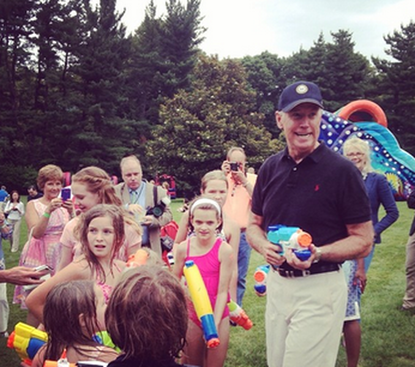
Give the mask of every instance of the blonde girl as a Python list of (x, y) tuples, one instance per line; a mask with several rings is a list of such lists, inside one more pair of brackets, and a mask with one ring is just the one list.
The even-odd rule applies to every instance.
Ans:
[[(71, 189), (76, 206), (81, 213), (85, 213), (90, 209), (99, 204), (113, 204), (122, 207), (121, 200), (116, 196), (114, 187), (108, 174), (100, 168), (94, 166), (90, 166), (82, 169), (72, 177)], [(58, 270), (62, 269), (72, 261), (82, 255), (81, 246), (74, 233), (74, 228), (79, 224), (79, 218), (75, 216), (65, 227), (60, 240), (62, 244), (62, 255)], [(128, 256), (136, 252), (141, 246), (141, 237), (142, 229), (134, 221), (127, 212), (124, 212), (125, 226), (125, 241), (116, 256), (120, 260), (127, 261)]]
[(186, 337), (187, 343), (184, 349), (183, 362), (187, 364), (200, 366), (219, 367), (223, 366), (228, 348), (229, 336), (229, 310), (227, 306), (229, 299), (229, 288), (232, 272), (235, 266), (236, 257), (231, 246), (218, 235), (222, 228), (222, 210), (217, 202), (208, 198), (197, 198), (191, 205), (189, 211), (189, 227), (195, 234), (177, 246), (173, 272), (180, 280), (183, 273), (183, 268), (187, 260), (193, 260), (199, 268), (206, 287), (213, 310), (214, 318), (220, 341), (220, 345), (212, 349), (207, 349), (203, 336), (201, 325), (192, 303), (188, 305), (189, 316), (188, 331)]
[[(205, 174), (202, 179), (200, 191), (202, 196), (212, 199), (218, 202), (221, 208), (225, 204), (228, 191), (228, 182), (224, 173), (220, 170), (214, 170)], [(240, 230), (237, 224), (230, 218), (223, 213), (223, 229), (221, 232), (224, 236), (225, 241), (230, 244), (233, 249), (236, 257), (238, 253), (240, 236)], [(179, 225), (179, 229), (175, 239), (177, 244), (185, 240), (190, 233), (189, 230), (189, 213), (188, 211), (183, 214)], [(235, 268), (233, 269), (230, 287), (230, 294), (232, 299), (236, 301), (237, 297), (237, 291), (238, 269), (236, 261), (235, 264)]]
[(43, 314), (44, 326), (48, 336), (48, 341), (38, 352), (32, 362), (32, 367), (43, 367), (45, 360), (57, 361), (62, 355), (65, 349), (68, 361), (74, 363), (81, 361), (96, 361), (109, 362), (117, 357), (118, 353), (108, 347), (100, 345), (93, 340), (93, 335), (99, 331), (105, 330), (105, 314), (106, 306), (101, 288), (92, 281), (78, 280), (59, 284), (52, 288), (47, 296)]
[(55, 285), (72, 280), (93, 280), (103, 291), (106, 302), (109, 300), (110, 293), (117, 283), (122, 272), (125, 267), (125, 262), (115, 258), (124, 241), (124, 221), (122, 209), (115, 205), (100, 204), (91, 209), (87, 212), (82, 214), (76, 232), (79, 238), (82, 248), (83, 255), (79, 259), (75, 260), (42, 284), (31, 293), (27, 298), (26, 302), (29, 309), (38, 319), (39, 321), (43, 322), (43, 310), (47, 294)]

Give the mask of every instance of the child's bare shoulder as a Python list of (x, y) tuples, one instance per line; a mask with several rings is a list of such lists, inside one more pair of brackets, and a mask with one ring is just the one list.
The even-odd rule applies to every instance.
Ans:
[(98, 358), (101, 361), (108, 363), (112, 361), (118, 357), (119, 355), (119, 353), (115, 351), (115, 350), (109, 347), (105, 346), (100, 346), (100, 352)]
[(117, 269), (121, 272), (125, 269), (126, 265), (126, 262), (123, 261), (118, 259), (116, 259), (115, 258), (114, 263)]
[(188, 240), (186, 239), (187, 240), (183, 241), (177, 245), (177, 251), (181, 252), (179, 253), (184, 253), (186, 251)]
[(233, 249), (231, 245), (227, 242), (223, 241), (221, 244), (219, 251), (220, 256), (221, 255), (225, 255), (233, 253)]
[(90, 276), (91, 270), (89, 265), (86, 259), (82, 257), (82, 258), (75, 260), (66, 266), (55, 275), (55, 276), (61, 274), (65, 277), (66, 276), (70, 275), (70, 279), (73, 280), (77, 280), (88, 279)]
[(73, 360), (79, 361), (80, 360), (98, 361), (108, 363), (112, 361), (118, 357), (119, 353), (113, 349), (107, 346), (101, 345), (93, 346), (82, 346), (82, 355), (77, 352), (73, 353), (74, 349), (68, 352), (68, 360), (72, 361)]

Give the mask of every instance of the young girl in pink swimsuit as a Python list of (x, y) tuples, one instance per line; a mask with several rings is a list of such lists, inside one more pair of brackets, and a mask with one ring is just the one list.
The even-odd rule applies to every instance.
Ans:
[[(214, 170), (205, 174), (202, 179), (200, 188), (201, 196), (216, 200), (222, 209), (224, 204), (225, 204), (228, 192), (228, 181), (222, 170)], [(238, 255), (240, 235), (240, 228), (232, 219), (223, 214), (223, 226), (221, 233), (226, 242), (229, 243), (234, 250), (235, 256)], [(192, 234), (189, 227), (189, 213), (187, 210), (182, 216), (180, 222), (178, 232), (174, 241), (178, 244), (185, 240), (188, 236)], [(237, 300), (237, 287), (238, 273), (237, 262), (235, 262), (235, 266), (232, 274), (229, 291), (232, 299)], [(173, 252), (177, 245), (175, 244)]]
[(186, 335), (187, 344), (184, 349), (182, 363), (191, 365), (217, 367), (223, 366), (226, 356), (229, 339), (229, 311), (227, 305), (229, 298), (229, 286), (236, 259), (233, 249), (228, 243), (224, 242), (219, 234), (222, 228), (223, 220), (220, 205), (214, 200), (207, 198), (197, 198), (191, 205), (189, 211), (189, 226), (195, 235), (180, 243), (177, 247), (173, 272), (179, 279), (182, 277), (184, 264), (188, 260), (192, 260), (198, 266), (206, 287), (212, 307), (214, 318), (220, 341), (220, 346), (207, 350), (200, 324), (192, 303), (188, 304), (189, 316), (188, 331)]
[(81, 215), (79, 225), (75, 230), (82, 245), (83, 254), (79, 259), (75, 260), (31, 292), (27, 298), (26, 303), (30, 311), (37, 317), (39, 321), (43, 321), (43, 310), (47, 294), (57, 284), (73, 280), (94, 280), (101, 288), (104, 293), (105, 300), (108, 301), (111, 290), (118, 282), (120, 276), (125, 266), (125, 262), (117, 259), (115, 257), (123, 243), (125, 235), (124, 228), (124, 221), (122, 209), (116, 205), (100, 204)]

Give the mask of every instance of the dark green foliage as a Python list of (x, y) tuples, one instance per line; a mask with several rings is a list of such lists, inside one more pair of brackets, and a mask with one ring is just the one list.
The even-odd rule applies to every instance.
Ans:
[(266, 157), (284, 145), (274, 119), (279, 93), (290, 82), (302, 79), (314, 81), (322, 88), (326, 109), (332, 111), (357, 98), (370, 98), (385, 108), (392, 130), (406, 149), (415, 154), (415, 131), (411, 121), (414, 114), (414, 26), (412, 22), (385, 38), (390, 60), (374, 59), (376, 73), (365, 58), (355, 51), (351, 33), (342, 29), (332, 34), (332, 42), (326, 42), (321, 34), (309, 50), (301, 49), (289, 57), (281, 58), (268, 52), (246, 57), (241, 60), (220, 60), (201, 55), (199, 48), (204, 32), (200, 10), (201, 0), (167, 0), (165, 14), (158, 18), (154, 1), (149, 1), (144, 20), (133, 35), (127, 37), (121, 14), (116, 12), (116, 0), (101, 0), (97, 6), (91, 6), (90, 0), (7, 0), (0, 3), (0, 161), (1, 183), (23, 190), (40, 167), (48, 163), (54, 163), (73, 173), (83, 166), (94, 164), (106, 169), (109, 173), (119, 175), (118, 162), (124, 154), (136, 154), (141, 158), (147, 178), (164, 172), (175, 174), (184, 193), (197, 191), (200, 178), (207, 170), (219, 167), (228, 147), (238, 144), (246, 149), (250, 166), (258, 168)]
[(373, 93), (377, 91), (381, 105), (387, 113), (390, 128), (397, 137), (404, 149), (408, 150), (411, 154), (415, 154), (415, 127), (413, 120), (415, 113), (415, 77), (414, 73), (415, 65), (415, 23), (411, 22), (406, 26), (401, 25), (401, 31), (396, 31), (384, 38), (389, 48), (385, 52), (393, 59), (383, 60), (373, 57), (373, 61), (379, 73), (379, 81)]
[(333, 39), (333, 43), (326, 43), (322, 34), (309, 50), (301, 50), (288, 58), (285, 67), (282, 71), (286, 81), (291, 82), (299, 80), (307, 80), (312, 81), (320, 86), (324, 100), (324, 105), (326, 110), (333, 112), (351, 101), (364, 97), (371, 71), (369, 63), (365, 57), (354, 51), (354, 43), (350, 32), (340, 29), (337, 33), (331, 33)]
[(156, 18), (156, 8), (152, 0), (147, 8), (144, 21), (137, 30), (133, 40), (133, 54), (131, 60), (129, 72), (131, 76), (128, 97), (136, 101), (136, 106), (132, 111), (131, 118), (144, 119), (149, 121), (151, 125), (159, 124), (159, 107), (164, 97), (171, 98), (180, 89), (189, 87), (189, 78), (197, 60), (198, 46), (203, 39), (201, 35), (205, 30), (200, 25), (202, 19), (200, 15), (200, 0), (188, 0), (186, 7), (176, 0), (169, 0), (166, 4), (167, 15), (163, 18)]
[(194, 81), (191, 87), (191, 93), (181, 89), (172, 99), (168, 99), (161, 107), (161, 118), (164, 123), (154, 129), (154, 139), (147, 144), (148, 150), (147, 154), (154, 170), (158, 168), (160, 172), (171, 174), (175, 176), (181, 188), (180, 192), (191, 198), (199, 189), (200, 179), (207, 171), (220, 168), (222, 162), (225, 158), (227, 149), (232, 146), (243, 146), (246, 152), (249, 165), (258, 168), (267, 156), (282, 148), (281, 142), (271, 139), (270, 135), (263, 126), (263, 115), (255, 112), (255, 94), (249, 90), (244, 71), (242, 66), (238, 61), (226, 60), (220, 63), (216, 57), (201, 56), (194, 73)]
[(268, 131), (270, 131), (274, 138), (278, 137), (279, 133), (279, 130), (276, 125), (275, 116), (275, 112), (277, 109), (278, 98), (282, 90), (281, 86), (285, 84), (285, 80), (282, 79), (282, 71), (284, 64), (284, 60), (277, 57), (277, 55), (273, 55), (268, 52), (264, 52), (257, 56), (249, 56), (245, 57), (241, 60), (243, 65), (247, 72), (247, 78), (250, 85), (256, 92), (256, 110), (264, 115), (265, 119), (264, 123)]

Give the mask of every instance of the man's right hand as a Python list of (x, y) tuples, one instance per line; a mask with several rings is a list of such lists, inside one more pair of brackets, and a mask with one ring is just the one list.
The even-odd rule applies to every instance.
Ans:
[(224, 175), (228, 175), (229, 174), (231, 170), (230, 166), (230, 162), (226, 160), (222, 162), (221, 170), (226, 174)]
[(0, 282), (5, 282), (17, 285), (25, 285), (40, 284), (45, 281), (39, 278), (48, 273), (48, 270), (40, 271), (36, 271), (32, 268), (30, 268), (23, 266), (18, 266), (13, 268), (0, 271)]
[(262, 250), (261, 252), (266, 262), (270, 264), (270, 265), (279, 266), (283, 264), (286, 260), (287, 259), (283, 256), (279, 255), (277, 251), (277, 247), (273, 244), (267, 241), (267, 244), (262, 245)]

